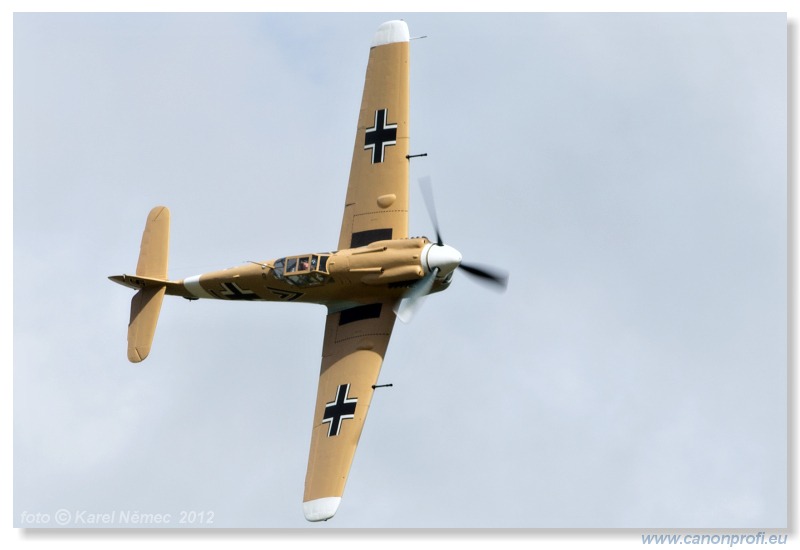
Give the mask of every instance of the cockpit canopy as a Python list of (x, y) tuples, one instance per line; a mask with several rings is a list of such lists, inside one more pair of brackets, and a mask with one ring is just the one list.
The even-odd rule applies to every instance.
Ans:
[(297, 286), (308, 286), (321, 284), (325, 282), (330, 276), (327, 269), (327, 264), (330, 254), (308, 254), (304, 255), (287, 257), (276, 260), (273, 267), (273, 275), (277, 278)]

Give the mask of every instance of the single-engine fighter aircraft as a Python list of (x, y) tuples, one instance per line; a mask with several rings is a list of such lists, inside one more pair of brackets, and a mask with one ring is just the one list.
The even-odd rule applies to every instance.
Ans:
[(389, 21), (378, 28), (371, 45), (337, 251), (299, 254), (175, 280), (167, 279), (170, 212), (165, 206), (153, 207), (146, 221), (135, 275), (111, 276), (111, 280), (138, 291), (132, 299), (128, 337), (128, 359), (135, 363), (144, 360), (150, 351), (164, 295), (180, 296), (190, 300), (205, 299), (322, 303), (328, 310), (323, 343), (321, 366), (302, 510), (309, 521), (327, 520), (337, 512), (397, 315), (407, 321), (423, 296), (447, 289), (457, 267), (504, 288), (507, 276), (463, 264), (461, 253), (441, 241), (429, 184), (423, 187), (425, 201), (438, 239), (408, 238), (409, 108), (409, 30), (404, 21)]

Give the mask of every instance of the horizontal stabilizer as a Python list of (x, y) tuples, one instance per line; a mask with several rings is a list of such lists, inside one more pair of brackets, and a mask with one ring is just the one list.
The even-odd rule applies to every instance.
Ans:
[(134, 275), (128, 275), (125, 274), (121, 275), (109, 276), (110, 280), (126, 287), (136, 290), (153, 287), (163, 287), (168, 281), (149, 277), (145, 277)]

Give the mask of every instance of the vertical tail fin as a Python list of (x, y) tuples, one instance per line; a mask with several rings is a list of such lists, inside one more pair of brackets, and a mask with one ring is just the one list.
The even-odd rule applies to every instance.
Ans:
[(137, 363), (145, 359), (150, 353), (160, 311), (166, 290), (165, 286), (159, 287), (149, 287), (143, 288), (136, 293), (131, 302), (131, 313), (128, 331), (128, 344), (127, 355), (130, 362)]
[(170, 213), (168, 207), (158, 206), (150, 211), (142, 237), (139, 259), (137, 265), (136, 274), (140, 276), (163, 279), (167, 279), (167, 270), (169, 239)]
[[(140, 289), (131, 301), (131, 310), (128, 331), (128, 359), (132, 362), (137, 363), (145, 359), (150, 353), (159, 315), (166, 290), (166, 285), (161, 286), (148, 286)], [(150, 211), (143, 234), (136, 274), (145, 277), (167, 280), (167, 264), (168, 258), (170, 214), (168, 208), (159, 205)]]

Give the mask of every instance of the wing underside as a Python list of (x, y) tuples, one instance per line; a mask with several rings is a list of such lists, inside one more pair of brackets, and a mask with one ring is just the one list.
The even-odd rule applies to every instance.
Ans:
[(409, 66), (409, 35), (407, 25), (402, 21), (391, 21), (381, 25), (373, 39), (369, 57), (354, 147), (347, 193), (338, 249), (356, 248), (378, 240), (406, 238), (408, 234), (408, 216)]
[[(372, 40), (357, 128), (338, 249), (356, 248), (381, 240), (408, 238), (408, 204), (409, 32), (404, 21), (391, 21), (381, 25)], [(329, 313), (327, 318), (304, 496), (304, 515), (310, 521), (328, 520), (338, 509), (371, 401), (395, 320), (393, 299), (360, 305)]]
[(327, 520), (335, 514), (341, 499), (371, 401), (395, 320), (392, 300), (360, 306), (329, 314), (326, 321), (322, 360), (314, 418), (304, 496), (304, 514), (309, 521)]

